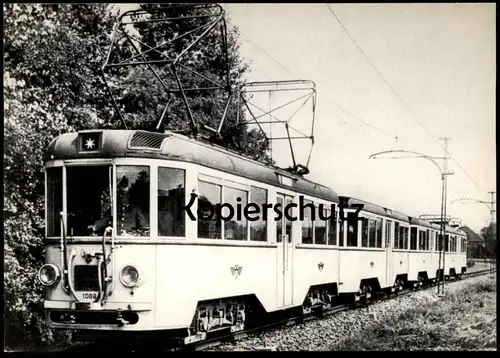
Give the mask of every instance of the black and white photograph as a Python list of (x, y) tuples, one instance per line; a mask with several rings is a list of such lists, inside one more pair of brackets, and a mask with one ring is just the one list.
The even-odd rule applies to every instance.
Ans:
[(8, 2), (3, 4), (3, 102), (4, 352), (64, 353), (68, 354), (271, 351), (497, 351), (496, 112), (496, 3), (58, 3)]

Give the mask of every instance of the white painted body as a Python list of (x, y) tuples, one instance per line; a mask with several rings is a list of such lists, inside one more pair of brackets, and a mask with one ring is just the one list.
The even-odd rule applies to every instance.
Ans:
[[(437, 253), (392, 249), (394, 234), (390, 235), (387, 243), (383, 239), (382, 248), (360, 248), (360, 232), (358, 236), (358, 247), (339, 247), (339, 234), (337, 229), (335, 245), (301, 245), (301, 221), (293, 221), (291, 242), (276, 242), (276, 224), (271, 220), (267, 223), (267, 242), (239, 241), (197, 238), (197, 224), (186, 219), (186, 236), (181, 238), (159, 237), (153, 234), (148, 238), (115, 237), (116, 248), (108, 269), (113, 270), (112, 294), (105, 305), (93, 304), (91, 311), (133, 310), (139, 314), (139, 323), (119, 327), (115, 325), (63, 324), (48, 322), (50, 327), (102, 330), (124, 330), (141, 331), (186, 328), (190, 326), (199, 301), (254, 294), (267, 312), (301, 306), (311, 286), (330, 283), (337, 285), (339, 293), (353, 293), (358, 291), (361, 280), (376, 278), (382, 288), (392, 287), (398, 274), (407, 274), (409, 280), (416, 280), (418, 271), (426, 270), (429, 277), (435, 277), (437, 266)], [(199, 175), (215, 177), (221, 182), (232, 181), (246, 186), (254, 185), (268, 190), (268, 198), (275, 198), (278, 193), (290, 195), (296, 204), (299, 198), (297, 193), (188, 163), (138, 158), (112, 159), (112, 165), (149, 165), (151, 170), (151, 232), (155, 233), (157, 229), (157, 201), (155, 196), (157, 191), (157, 167), (162, 166), (186, 169), (186, 204), (192, 190), (198, 190), (197, 183)], [(60, 283), (46, 290), (45, 309), (73, 310), (75, 299), (63, 291)], [(133, 291), (123, 286), (118, 277), (120, 269), (127, 264), (132, 264), (137, 267), (144, 282)], [(81, 248), (102, 251), (99, 238), (81, 237), (69, 242), (68, 251), (75, 250), (76, 255), (72, 264), (83, 263), (83, 258), (78, 253)], [(51, 238), (47, 243), (46, 263), (52, 263), (61, 267), (61, 254), (58, 238)], [(458, 273), (465, 264), (465, 253), (447, 254), (446, 267), (456, 267)], [(65, 166), (64, 161), (50, 161), (47, 166)], [(242, 268), (240, 274), (233, 274), (232, 270), (236, 265)], [(305, 197), (319, 203), (332, 204), (319, 199)], [(382, 237), (386, 238), (384, 220)]]

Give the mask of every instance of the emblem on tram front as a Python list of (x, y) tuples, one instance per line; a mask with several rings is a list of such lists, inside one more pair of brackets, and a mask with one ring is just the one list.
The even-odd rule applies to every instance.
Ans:
[(324, 266), (325, 265), (321, 262), (319, 263), (318, 264), (318, 268), (320, 272), (323, 270)]

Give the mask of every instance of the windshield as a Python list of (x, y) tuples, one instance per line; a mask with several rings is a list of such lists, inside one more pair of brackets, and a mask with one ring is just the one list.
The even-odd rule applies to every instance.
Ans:
[(103, 235), (105, 228), (112, 225), (111, 185), (112, 171), (112, 166), (85, 166), (81, 167), (67, 167), (66, 171), (67, 203), (67, 210), (68, 214), (67, 219), (67, 234), (70, 236), (94, 236)]

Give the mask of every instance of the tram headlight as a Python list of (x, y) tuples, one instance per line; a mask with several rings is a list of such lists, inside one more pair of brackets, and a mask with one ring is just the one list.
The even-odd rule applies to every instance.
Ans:
[(120, 275), (120, 279), (123, 285), (130, 288), (138, 285), (140, 278), (139, 272), (138, 272), (137, 268), (132, 265), (126, 265), (121, 271)]
[(41, 283), (42, 285), (47, 286), (51, 286), (55, 284), (60, 278), (61, 277), (59, 268), (55, 265), (51, 264), (45, 264), (39, 269), (38, 274), (38, 279)]

